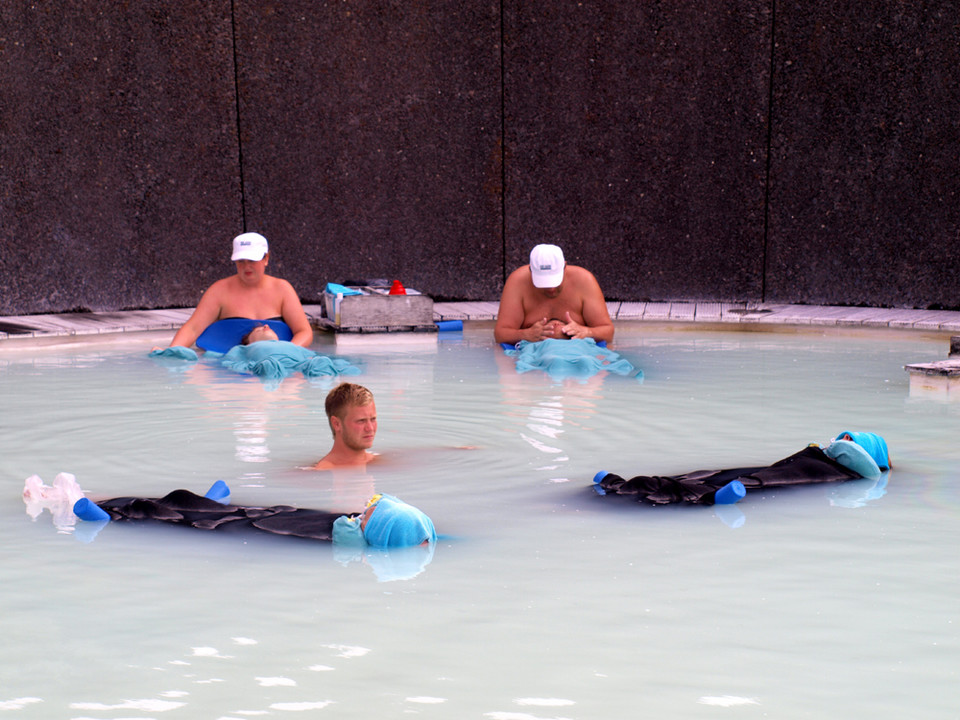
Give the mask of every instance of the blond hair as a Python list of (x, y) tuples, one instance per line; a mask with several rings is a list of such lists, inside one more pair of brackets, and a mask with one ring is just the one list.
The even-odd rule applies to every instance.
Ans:
[(331, 431), (334, 435), (331, 419), (334, 415), (342, 421), (350, 407), (367, 405), (374, 401), (372, 392), (364, 386), (352, 383), (340, 383), (327, 394), (325, 401), (325, 409)]

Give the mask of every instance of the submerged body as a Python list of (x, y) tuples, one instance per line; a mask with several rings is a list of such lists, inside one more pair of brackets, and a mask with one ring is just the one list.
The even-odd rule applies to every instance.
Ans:
[(221, 481), (217, 481), (204, 497), (183, 489), (175, 490), (161, 498), (122, 497), (105, 500), (95, 503), (84, 497), (76, 501), (72, 510), (83, 521), (157, 521), (207, 530), (232, 530), (253, 529), (272, 534), (351, 545), (368, 545), (380, 548), (410, 547), (434, 542), (437, 537), (432, 521), (420, 510), (392, 496), (384, 494), (374, 495), (362, 512), (346, 514), (281, 505), (265, 507), (227, 504), (230, 489)]
[(682, 502), (709, 505), (717, 503), (717, 492), (729, 484), (739, 482), (747, 492), (776, 487), (836, 482), (862, 478), (875, 479), (890, 467), (886, 444), (881, 437), (872, 433), (842, 433), (825, 450), (813, 444), (769, 466), (746, 467), (718, 470), (700, 470), (673, 476), (648, 476), (640, 475), (627, 479), (615, 474), (602, 472), (594, 479), (600, 494), (629, 496), (656, 505)]
[(271, 533), (332, 542), (334, 521), (342, 514), (318, 510), (300, 509), (289, 506), (253, 507), (225, 505), (218, 501), (179, 488), (161, 498), (120, 497), (98, 502), (98, 506), (109, 514), (111, 520), (151, 520), (183, 525), (206, 530), (251, 528)]

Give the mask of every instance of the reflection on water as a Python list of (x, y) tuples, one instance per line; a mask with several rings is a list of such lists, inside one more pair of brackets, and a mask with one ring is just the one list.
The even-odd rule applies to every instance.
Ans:
[(955, 374), (911, 372), (910, 377), (909, 393), (910, 397), (920, 401), (933, 401), (953, 403), (960, 403), (960, 367), (958, 367)]
[[(509, 420), (516, 420), (519, 436), (535, 450), (543, 455), (536, 469), (552, 473), (551, 482), (567, 482), (563, 470), (570, 459), (564, 449), (563, 435), (589, 426), (596, 412), (597, 402), (602, 396), (603, 384), (611, 374), (603, 370), (588, 376), (558, 378), (542, 371), (518, 372), (513, 359), (496, 348), (494, 353), (502, 399), (503, 412)], [(625, 385), (624, 377), (616, 377), (615, 381)]]
[[(315, 712), (345, 717), (597, 718), (655, 716), (950, 718), (960, 703), (960, 580), (956, 568), (960, 405), (912, 395), (904, 364), (942, 359), (944, 342), (911, 335), (710, 332), (642, 327), (618, 329), (616, 350), (644, 372), (644, 383), (613, 375), (558, 382), (536, 371), (520, 374), (493, 343), (490, 327), (472, 328), (433, 344), (350, 347), (379, 406), (378, 461), (362, 472), (340, 473), (305, 471), (331, 444), (323, 403), (327, 388), (293, 376), (271, 390), (258, 380), (183, 367), (169, 369), (145, 358), (153, 339), (133, 348), (63, 349), (0, 355), (0, 391), (5, 399), (0, 472), (8, 501), (0, 505), (0, 628), (0, 707), (18, 718), (147, 716), (236, 717)], [(375, 492), (388, 491), (426, 510), (444, 537), (429, 556), (350, 555), (318, 543), (110, 523), (87, 542), (56, 531), (47, 510), (31, 520), (20, 497), (25, 477), (51, 478), (66, 470), (94, 495), (161, 495), (178, 486), (202, 492), (220, 477), (232, 485), (236, 502), (352, 510)], [(728, 509), (607, 502), (588, 488), (595, 472), (676, 474), (694, 469), (764, 464), (853, 427), (885, 435), (896, 467), (880, 481), (763, 491)]]
[[(257, 463), (270, 462), (269, 435), (270, 419), (273, 408), (303, 407), (301, 396), (306, 386), (328, 389), (336, 382), (332, 378), (313, 379), (311, 384), (304, 376), (294, 375), (281, 382), (265, 382), (259, 378), (234, 374), (222, 367), (203, 363), (183, 363), (186, 367), (177, 369), (182, 383), (195, 388), (199, 395), (207, 401), (208, 417), (213, 423), (226, 422), (232, 425), (236, 444), (235, 457), (240, 462)], [(247, 480), (255, 482), (263, 478), (258, 472), (247, 473)]]

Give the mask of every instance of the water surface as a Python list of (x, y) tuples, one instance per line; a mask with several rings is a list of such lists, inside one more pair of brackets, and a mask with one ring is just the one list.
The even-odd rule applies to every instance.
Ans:
[[(610, 718), (953, 718), (960, 704), (959, 403), (911, 395), (903, 364), (944, 359), (948, 340), (914, 333), (747, 332), (621, 325), (616, 346), (645, 376), (556, 381), (537, 372), (520, 375), (492, 341), (491, 326), (476, 325), (433, 342), (314, 346), (355, 360), (378, 401), (380, 463), (366, 474), (305, 472), (331, 443), (322, 403), (331, 381), (290, 378), (276, 387), (203, 364), (160, 364), (145, 355), (158, 338), (144, 335), (104, 344), (0, 351), (3, 439), (0, 448), (0, 628), (0, 716), (23, 718), (390, 717), (596, 720)], [(352, 555), (310, 542), (109, 524), (95, 536), (26, 515), (20, 494), (26, 476), (38, 473), (48, 484), (59, 471), (72, 472), (91, 496), (161, 495), (178, 486), (202, 492), (219, 477), (231, 484), (236, 502), (355, 509), (375, 490), (394, 493), (429, 513), (444, 537), (432, 555)], [(864, 481), (759, 493), (733, 508), (649, 507), (593, 495), (588, 484), (599, 468), (627, 476), (768, 463), (846, 430), (872, 430), (887, 437), (895, 467), (883, 487)]]

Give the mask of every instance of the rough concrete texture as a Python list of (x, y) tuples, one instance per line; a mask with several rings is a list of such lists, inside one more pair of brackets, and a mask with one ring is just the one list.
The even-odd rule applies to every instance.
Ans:
[(593, 269), (610, 298), (628, 300), (754, 301), (960, 307), (960, 91), (960, 5), (926, 0), (910, 3), (867, 2), (845, 9), (835, 3), (762, 0), (731, 4), (627, 2), (529, 3), (511, 0), (329, 2), (228, 0), (107, 4), (75, 1), (0, 4), (0, 304), (0, 314), (192, 306), (212, 280), (230, 273), (229, 240), (242, 229), (262, 231), (271, 241), (271, 271), (292, 281), (306, 302), (317, 302), (324, 282), (396, 278), (439, 299), (495, 299), (505, 277), (539, 241), (559, 242), (571, 261)]
[(960, 307), (960, 45), (960, 6), (954, 3), (926, 1), (906, 3), (875, 1), (853, 4), (803, 1), (777, 4), (767, 283), (768, 302), (807, 302), (922, 307), (932, 304)]
[(530, 245), (552, 241), (564, 248), (568, 261), (586, 266), (596, 274), (607, 296), (620, 299), (671, 298), (734, 299), (759, 297), (761, 290), (770, 30), (770, 13), (766, 3), (729, 4), (621, 2), (611, 3), (509, 3), (506, 18), (506, 222), (509, 259), (513, 265), (525, 262)]
[(314, 298), (327, 281), (357, 281), (374, 278), (400, 279), (407, 286), (447, 297), (484, 297), (497, 292), (502, 280), (503, 246), (501, 214), (499, 5), (488, 0), (418, 3), (398, 2), (326, 3), (304, 0), (268, 4), (247, 0), (237, 3), (239, 91), (247, 226), (282, 244), (282, 253), (275, 254), (276, 272), (291, 280), (301, 294)]
[(229, 1), (188, 0), (176, 3), (3, 3), (0, 7), (0, 61), (5, 69), (0, 84), (0, 283), (0, 312), (145, 307), (196, 303), (199, 291), (230, 267), (223, 260), (223, 237), (241, 228)]

